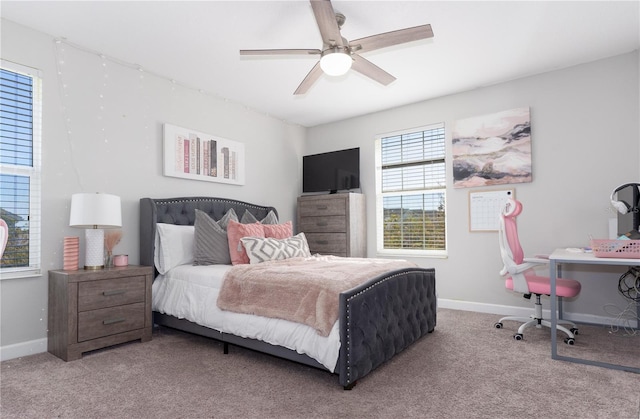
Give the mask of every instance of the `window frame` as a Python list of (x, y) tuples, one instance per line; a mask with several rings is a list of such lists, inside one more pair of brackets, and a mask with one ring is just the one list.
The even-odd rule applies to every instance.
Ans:
[(42, 168), (42, 76), (40, 70), (2, 59), (0, 63), (0, 67), (4, 70), (32, 78), (32, 145), (31, 149), (32, 157), (32, 166), (4, 164), (0, 162), (0, 174), (7, 175), (29, 177), (29, 266), (5, 268), (0, 265), (0, 280), (9, 279), (41, 276), (42, 257), (41, 246), (42, 222), (41, 203)]
[[(448, 221), (447, 200), (446, 175), (447, 154), (446, 151), (446, 132), (444, 122), (419, 127), (392, 132), (377, 135), (375, 138), (375, 172), (376, 200), (376, 250), (378, 255), (383, 256), (400, 256), (419, 257), (444, 258), (448, 257), (448, 243), (447, 234), (448, 230), (447, 225)], [(445, 178), (441, 187), (419, 189), (401, 190), (385, 192), (382, 191), (382, 140), (385, 138), (410, 134), (432, 130), (441, 129), (445, 130), (443, 140), (445, 149), (442, 157), (436, 160), (441, 160), (445, 167)], [(445, 220), (444, 225), (445, 245), (443, 250), (427, 249), (406, 249), (408, 248), (394, 249), (384, 248), (384, 198), (392, 196), (423, 195), (432, 193), (441, 193), (444, 199), (444, 208)]]

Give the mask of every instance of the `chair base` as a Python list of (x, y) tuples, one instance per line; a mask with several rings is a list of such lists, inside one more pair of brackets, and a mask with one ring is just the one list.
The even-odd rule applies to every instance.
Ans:
[[(522, 340), (526, 329), (534, 326), (538, 328), (545, 327), (551, 328), (551, 321), (542, 318), (542, 306), (540, 302), (540, 295), (536, 295), (535, 313), (529, 317), (507, 316), (500, 319), (494, 326), (497, 328), (502, 328), (503, 321), (515, 321), (524, 323), (518, 328), (517, 333), (513, 336), (517, 340)], [(556, 330), (560, 331), (568, 335), (564, 342), (571, 345), (575, 344), (575, 335), (579, 334), (576, 324), (570, 321), (564, 320), (557, 320)], [(571, 328), (564, 327), (563, 325), (569, 326)]]

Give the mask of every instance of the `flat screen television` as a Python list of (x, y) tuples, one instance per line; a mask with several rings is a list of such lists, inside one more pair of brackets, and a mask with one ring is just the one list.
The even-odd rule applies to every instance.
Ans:
[(360, 148), (347, 149), (318, 154), (303, 156), (303, 193), (318, 192), (324, 192), (335, 193), (342, 190), (348, 190), (360, 188)]

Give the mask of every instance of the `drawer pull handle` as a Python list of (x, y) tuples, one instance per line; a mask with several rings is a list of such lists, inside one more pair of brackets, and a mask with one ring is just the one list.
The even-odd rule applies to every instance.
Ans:
[(115, 318), (117, 319), (113, 319), (103, 320), (103, 325), (109, 325), (117, 323), (124, 322), (125, 320), (125, 318)]
[(328, 245), (329, 243), (328, 241), (324, 240), (320, 240), (316, 242), (319, 244), (324, 245)]
[(103, 294), (105, 296), (112, 296), (116, 295), (123, 294), (127, 291), (123, 290), (112, 290), (110, 291), (104, 291)]
[(323, 227), (328, 226), (328, 222), (317, 222), (317, 226)]
[(317, 206), (316, 209), (319, 210), (327, 210), (328, 208), (328, 206), (324, 205), (320, 206)]

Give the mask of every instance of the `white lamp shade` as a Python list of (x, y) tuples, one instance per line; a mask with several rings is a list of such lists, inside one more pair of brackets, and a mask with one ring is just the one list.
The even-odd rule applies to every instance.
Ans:
[(320, 66), (324, 73), (331, 76), (340, 76), (346, 74), (351, 67), (353, 61), (351, 57), (348, 53), (338, 50), (334, 51), (325, 51), (320, 60)]
[(69, 226), (79, 228), (116, 228), (122, 226), (121, 205), (120, 197), (114, 195), (99, 193), (78, 193), (72, 195)]
[(122, 223), (121, 210), (121, 202), (120, 197), (114, 195), (98, 193), (80, 193), (72, 195), (70, 214), (70, 227), (85, 228), (86, 249), (85, 250), (85, 269), (102, 269), (104, 266), (104, 228), (114, 228), (121, 227)]

